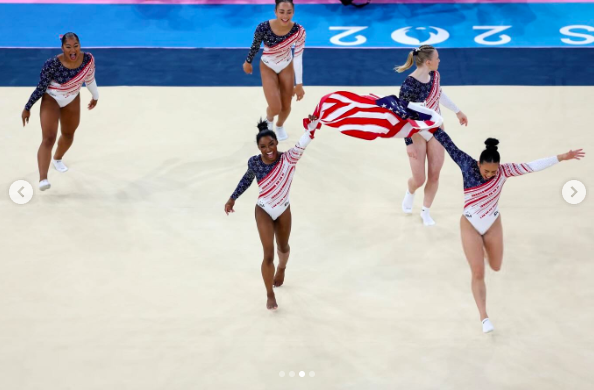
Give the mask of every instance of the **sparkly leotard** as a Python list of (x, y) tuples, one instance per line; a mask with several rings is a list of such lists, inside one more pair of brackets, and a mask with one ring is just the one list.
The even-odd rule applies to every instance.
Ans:
[[(406, 101), (411, 102), (421, 103), (440, 114), (440, 103), (457, 114), (460, 110), (446, 95), (441, 88), (440, 79), (440, 74), (436, 71), (429, 72), (430, 78), (428, 83), (423, 83), (411, 76), (407, 76), (400, 89), (399, 98)], [(413, 144), (412, 138), (405, 138), (406, 145)], [(431, 138), (429, 133), (423, 133), (419, 135), (425, 135), (428, 137), (424, 137), (427, 141)]]
[[(301, 25), (295, 23), (289, 33), (283, 36), (278, 36), (273, 31), (268, 20), (259, 24), (256, 29), (252, 45), (249, 53), (245, 62), (251, 63), (259, 50), (262, 42), (264, 42), (264, 51), (261, 59), (263, 63), (272, 69), (278, 74), (293, 61), (296, 84), (302, 84), (302, 57), (304, 49), (306, 35), (305, 30)], [(291, 49), (294, 45), (294, 54), (292, 54)]]
[(70, 69), (65, 67), (60, 61), (57, 56), (49, 59), (45, 63), (41, 71), (40, 77), (40, 81), (25, 107), (26, 110), (30, 110), (33, 105), (46, 93), (56, 100), (61, 107), (64, 107), (74, 100), (79, 93), (84, 82), (92, 95), (94, 100), (98, 100), (99, 96), (95, 79), (95, 64), (94, 57), (89, 53), (83, 53), (83, 63), (77, 69)]
[(450, 156), (458, 165), (462, 171), (464, 186), (464, 215), (481, 236), (485, 234), (499, 216), (498, 203), (503, 186), (508, 178), (539, 171), (547, 168), (559, 162), (556, 156), (541, 159), (528, 163), (517, 164), (513, 163), (500, 164), (497, 174), (489, 179), (484, 179), (479, 169), (477, 161), (464, 152), (457, 148), (447, 133), (440, 129), (434, 133), (435, 139), (441, 143)]
[(294, 147), (290, 149), (286, 152), (280, 153), (276, 161), (271, 164), (265, 164), (262, 160), (261, 155), (252, 156), (248, 161), (248, 169), (231, 196), (232, 199), (237, 199), (252, 183), (255, 177), (257, 178), (259, 189), (259, 194), (257, 205), (264, 209), (274, 221), (290, 206), (289, 193), (297, 162), (302, 156), (305, 149), (313, 138), (314, 131), (306, 131)]

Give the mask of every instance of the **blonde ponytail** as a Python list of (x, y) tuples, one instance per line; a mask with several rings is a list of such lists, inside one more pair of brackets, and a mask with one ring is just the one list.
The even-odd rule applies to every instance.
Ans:
[(432, 54), (435, 49), (432, 45), (421, 45), (420, 47), (412, 50), (408, 55), (406, 63), (400, 66), (395, 67), (394, 70), (399, 73), (401, 73), (412, 67), (413, 63), (418, 66), (422, 66), (426, 61), (431, 59)]
[(401, 73), (412, 67), (413, 63), (414, 63), (413, 59), (414, 55), (414, 50), (411, 50), (407, 58), (407, 59), (406, 63), (400, 66), (395, 67), (394, 69), (396, 72)]

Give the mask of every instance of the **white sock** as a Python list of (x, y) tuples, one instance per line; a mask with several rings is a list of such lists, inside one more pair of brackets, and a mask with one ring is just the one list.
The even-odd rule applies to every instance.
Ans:
[(43, 180), (39, 182), (39, 187), (41, 191), (44, 191), (52, 187), (51, 186), (50, 182), (46, 179)]
[(430, 213), (430, 209), (424, 206), (422, 209), (421, 213), (420, 215), (422, 219), (425, 226), (430, 226), (435, 225), (435, 221), (431, 218)]
[(269, 121), (266, 117), (266, 121), (268, 129), (269, 130), (274, 130), (274, 126), (273, 121)]
[(68, 167), (61, 161), (63, 160), (58, 160), (52, 159), (53, 166), (54, 166), (56, 170), (63, 173), (64, 172), (68, 171)]
[(412, 213), (412, 209), (414, 200), (414, 194), (410, 194), (410, 193), (407, 189), (404, 199), (402, 203), (402, 211), (409, 214)]
[(486, 333), (492, 332), (494, 329), (494, 328), (489, 318), (485, 318), (482, 322), (483, 332)]
[(276, 134), (279, 142), (280, 141), (285, 140), (289, 137), (288, 136), (283, 126), (277, 126), (276, 129)]

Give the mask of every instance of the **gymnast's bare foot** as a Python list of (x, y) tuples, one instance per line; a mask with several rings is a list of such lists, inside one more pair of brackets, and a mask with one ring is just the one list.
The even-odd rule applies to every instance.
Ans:
[(278, 287), (282, 286), (284, 282), (285, 274), (286, 267), (284, 268), (277, 267), (276, 273), (274, 277), (273, 287)]
[(268, 295), (267, 302), (266, 306), (268, 310), (277, 310), (278, 306), (276, 302), (276, 300), (274, 294), (270, 294), (272, 295)]

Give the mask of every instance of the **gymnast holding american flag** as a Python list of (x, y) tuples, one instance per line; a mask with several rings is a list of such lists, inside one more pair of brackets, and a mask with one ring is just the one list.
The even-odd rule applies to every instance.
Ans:
[[(261, 120), (258, 126), (259, 131), (255, 139), (261, 153), (252, 157), (248, 160), (248, 169), (224, 207), (226, 214), (233, 213), (236, 199), (244, 193), (256, 177), (259, 188), (259, 194), (257, 204), (255, 208), (255, 217), (264, 253), (261, 270), (267, 294), (267, 301), (266, 306), (268, 310), (274, 310), (278, 308), (273, 288), (283, 286), (286, 268), (290, 253), (289, 238), (291, 230), (292, 218), (290, 207), (289, 194), (296, 166), (306, 148), (314, 137), (317, 123), (317, 118), (310, 116), (307, 120), (310, 124), (295, 146), (284, 153), (277, 150), (278, 140), (276, 133), (268, 128), (267, 122)], [(275, 275), (274, 262), (274, 242), (276, 238), (279, 261)]]
[[(421, 131), (435, 131), (442, 121), (441, 116), (434, 111), (417, 104), (402, 102), (394, 96), (380, 98), (373, 95), (361, 96), (348, 92), (337, 92), (324, 97), (313, 114), (303, 121), (305, 132), (295, 146), (286, 152), (279, 152), (277, 134), (268, 128), (267, 122), (261, 121), (258, 125), (259, 130), (256, 140), (260, 153), (248, 159), (248, 169), (224, 207), (227, 215), (234, 212), (235, 201), (243, 194), (256, 178), (259, 186), (259, 195), (255, 211), (255, 217), (264, 253), (261, 270), (267, 294), (266, 308), (270, 310), (276, 310), (278, 306), (273, 288), (283, 286), (286, 268), (290, 252), (289, 240), (292, 220), (289, 197), (289, 193), (296, 166), (306, 148), (314, 137), (314, 132), (323, 124), (337, 128), (345, 134), (356, 137), (369, 140), (377, 138), (406, 137)], [(274, 261), (274, 245), (275, 239), (277, 244), (278, 266), (275, 274)], [(418, 120), (409, 119), (414, 115)]]
[[(408, 188), (402, 203), (402, 210), (408, 214), (412, 213), (415, 191), (425, 183), (423, 205), (420, 215), (425, 226), (430, 226), (436, 224), (430, 215), (430, 208), (437, 193), (439, 182), (439, 175), (444, 162), (444, 148), (426, 132), (405, 138), (412, 174), (407, 183)], [(415, 64), (416, 68), (405, 80), (400, 89), (399, 97), (403, 100), (411, 102), (421, 102), (431, 109), (440, 113), (440, 104), (451, 110), (456, 114), (461, 125), (467, 125), (468, 121), (466, 116), (444, 92), (441, 87), (438, 69), (440, 60), (438, 51), (431, 45), (423, 45), (418, 48), (411, 50), (405, 64), (394, 69), (398, 72), (403, 72)], [(425, 172), (425, 161), (427, 161), (427, 176)]]
[(485, 257), (493, 271), (500, 271), (503, 258), (503, 239), (502, 226), (498, 204), (504, 183), (509, 178), (543, 170), (562, 161), (574, 159), (578, 160), (584, 157), (585, 153), (580, 149), (522, 164), (508, 163), (500, 164), (500, 155), (498, 151), (499, 140), (488, 138), (485, 142), (486, 147), (477, 161), (456, 147), (448, 135), (443, 130), (439, 129), (434, 132), (434, 137), (445, 149), (462, 171), (464, 187), (464, 210), (460, 223), (462, 245), (471, 270), (471, 289), (479, 311), (483, 332), (490, 333), (494, 328), (486, 312), (486, 287), (484, 279), (485, 265)]
[[(408, 137), (419, 134), (425, 139), (429, 133), (442, 146), (459, 166), (463, 176), (465, 201), (464, 212), (461, 218), (461, 236), (463, 248), (471, 270), (471, 289), (479, 311), (483, 332), (491, 332), (494, 328), (486, 312), (486, 287), (484, 279), (485, 265), (485, 258), (494, 271), (500, 271), (503, 257), (503, 235), (498, 203), (503, 185), (508, 178), (542, 170), (562, 161), (583, 158), (585, 154), (582, 149), (572, 150), (566, 153), (522, 164), (500, 164), (500, 157), (497, 146), (500, 141), (490, 138), (485, 141), (486, 148), (481, 154), (479, 160), (474, 159), (456, 147), (448, 135), (438, 127), (441, 123), (441, 117), (434, 111), (421, 105), (404, 101), (392, 96), (381, 98), (374, 96), (361, 96), (348, 92), (335, 92), (323, 97), (312, 115), (320, 120), (314, 121), (310, 118), (304, 119), (304, 125), (311, 129), (314, 124), (316, 129), (323, 124), (337, 129), (344, 134), (363, 139), (372, 140), (377, 138)], [(412, 120), (413, 116), (420, 120)]]

